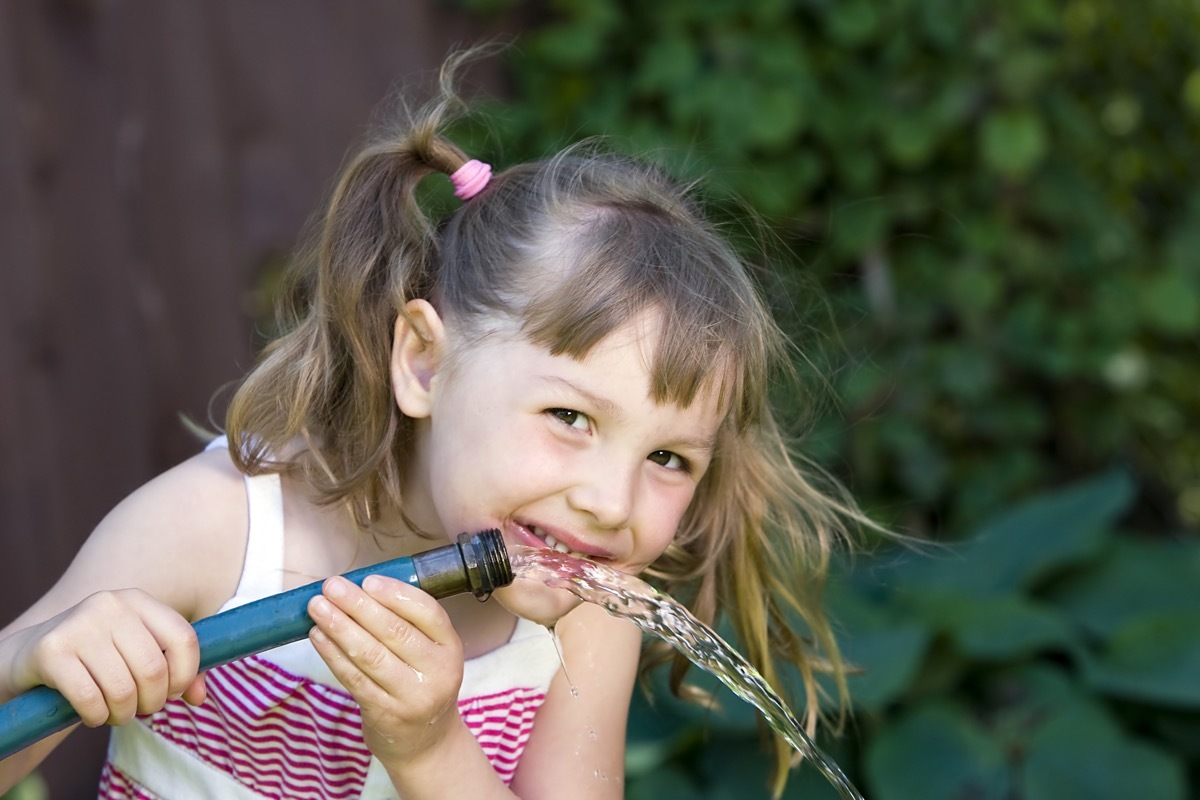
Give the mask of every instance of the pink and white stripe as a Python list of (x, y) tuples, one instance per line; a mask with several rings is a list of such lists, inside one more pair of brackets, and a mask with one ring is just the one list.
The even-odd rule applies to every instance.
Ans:
[(120, 798), (124, 800), (161, 800), (130, 779), (114, 767), (110, 762), (106, 762), (101, 771), (98, 795), (100, 799), (111, 798)]
[(304, 800), (340, 800), (358, 797), (365, 781), (371, 755), (363, 742), (361, 712), (349, 694), (290, 674), (262, 658), (251, 657), (211, 671), (207, 677), (208, 699), (198, 708), (176, 701), (151, 717), (148, 724), (153, 731), (265, 797)]
[(544, 692), (534, 689), (516, 688), (501, 693), (460, 700), (458, 705), (460, 714), (480, 745), (495, 770), (506, 785), (511, 783), (516, 768), (533, 728), (534, 718), (545, 697)]
[[(254, 656), (208, 671), (208, 698), (197, 708), (180, 701), (170, 701), (164, 709), (141, 720), (150, 730), (182, 751), (181, 757), (196, 757), (263, 797), (291, 800), (348, 800), (360, 796), (372, 757), (363, 740), (361, 711), (349, 693), (290, 673), (262, 657)], [(460, 713), (499, 776), (509, 784), (533, 728), (534, 717), (545, 696), (541, 689), (516, 688), (503, 692), (458, 700)], [(105, 764), (99, 797), (111, 800), (149, 800), (154, 797), (112, 763)]]

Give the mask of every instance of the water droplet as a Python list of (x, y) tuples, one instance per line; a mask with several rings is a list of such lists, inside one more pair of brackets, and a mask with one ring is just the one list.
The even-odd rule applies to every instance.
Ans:
[(561, 642), (556, 631), (555, 626), (547, 626), (547, 629), (551, 634), (564, 676), (571, 687), (572, 696), (578, 697), (578, 693), (571, 679), (566, 665)]

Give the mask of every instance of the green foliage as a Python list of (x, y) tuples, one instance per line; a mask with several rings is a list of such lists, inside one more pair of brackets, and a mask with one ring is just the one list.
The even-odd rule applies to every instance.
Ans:
[(33, 773), (14, 786), (7, 792), (0, 796), (0, 800), (47, 800), (49, 793), (46, 783), (37, 773)]
[[(825, 745), (871, 800), (985, 798), (1030, 800), (1066, 798), (1182, 800), (1196, 790), (1200, 760), (1200, 644), (1200, 541), (1131, 537), (1120, 533), (1117, 524), (1133, 503), (1132, 483), (1124, 472), (1110, 472), (1068, 488), (1034, 497), (982, 526), (958, 544), (919, 550), (886, 550), (837, 573), (829, 592), (832, 610), (842, 626), (845, 655), (857, 670), (850, 680), (856, 711), (854, 735)], [(767, 761), (744, 706), (730, 694), (720, 694), (723, 712), (704, 711), (665, 697), (661, 684), (654, 693), (655, 706), (638, 697), (631, 722), (629, 797), (729, 798), (766, 797)], [(803, 765), (788, 797), (837, 797), (810, 765)]]
[[(512, 93), (496, 128), (473, 145), (500, 165), (541, 156), (583, 136), (608, 136), (619, 149), (646, 152), (685, 179), (702, 178), (732, 232), (755, 229), (733, 197), (761, 214), (780, 285), (768, 287), (784, 325), (806, 349), (802, 372), (827, 365), (837, 406), (821, 407), (805, 443), (809, 453), (842, 476), (878, 519), (943, 541), (947, 550), (866, 558), (836, 581), (830, 592), (850, 659), (865, 669), (850, 680), (858, 714), (853, 736), (825, 743), (873, 797), (1183, 798), (1200, 788), (1200, 607), (1200, 552), (1193, 531), (1200, 523), (1200, 398), (1194, 375), (1200, 332), (1200, 8), (1190, 0), (1012, 0), (654, 0), (469, 0), (483, 14), (523, 9), (528, 27), (510, 54)], [(722, 715), (674, 704), (659, 690), (656, 708), (634, 704), (628, 797), (752, 797), (769, 764), (753, 743), (754, 718), (729, 695)], [(834, 797), (812, 768), (800, 768), (788, 797)], [(811, 416), (812, 395), (790, 400), (797, 419)]]
[(1032, 490), (1121, 463), (1131, 466), (1159, 499), (1157, 515), (1200, 522), (1200, 425), (1200, 396), (1190, 378), (1200, 336), (1200, 128), (1200, 6), (1187, 0), (980, 3), (976, 0), (705, 0), (556, 0), (542, 4), (475, 0), (481, 10), (523, 7), (531, 24), (511, 53), (513, 99), (499, 128), (501, 163), (539, 156), (586, 135), (610, 136), (617, 147), (651, 153), (684, 177), (704, 176), (718, 200), (737, 196), (762, 214), (779, 247), (785, 284), (818, 287), (831, 301), (837, 336), (806, 340), (814, 364), (845, 364), (833, 377), (841, 408), (820, 418), (809, 448), (851, 481), (876, 512), (913, 530), (962, 531)]

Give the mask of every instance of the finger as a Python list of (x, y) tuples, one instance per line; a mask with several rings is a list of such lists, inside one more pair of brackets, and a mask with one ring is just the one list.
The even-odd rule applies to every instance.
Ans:
[[(364, 646), (374, 642), (384, 642), (392, 652), (407, 660), (420, 657), (435, 645), (418, 626), (409, 621), (408, 615), (420, 616), (419, 602), (407, 603), (392, 601), (399, 612), (392, 610), (359, 586), (341, 577), (335, 577), (328, 580), (323, 589), (324, 595), (365, 633)], [(341, 631), (327, 631), (352, 658), (359, 659), (359, 655), (352, 640), (338, 636)], [(374, 583), (368, 577), (367, 584)]]
[(168, 698), (168, 669), (167, 658), (153, 634), (136, 618), (120, 621), (113, 633), (113, 643), (134, 684), (133, 709), (140, 714), (152, 713), (162, 708)]
[(380, 615), (390, 613), (355, 585), (343, 578), (332, 578), (325, 582), (325, 594), (317, 596), (310, 604), (313, 621), (358, 667), (379, 680), (386, 681), (392, 669), (396, 668), (400, 658), (365, 627)]
[[(380, 575), (369, 575), (363, 582), (363, 591), (383, 607), (409, 624), (425, 638), (437, 645), (458, 645), (459, 638), (445, 609), (428, 594), (416, 587), (399, 580)], [(378, 634), (385, 632), (372, 630)]]
[(168, 699), (181, 696), (195, 678), (199, 663), (199, 645), (194, 629), (184, 618), (173, 609), (155, 601), (147, 595), (130, 594), (126, 599), (133, 611), (132, 615), (120, 618), (115, 624), (113, 638), (137, 685), (136, 713), (147, 714), (161, 709)]
[[(362, 638), (352, 639), (342, 630), (327, 631), (356, 664), (382, 686), (407, 688), (412, 678), (435, 673), (441, 660), (460, 651), (461, 647), (446, 617), (447, 632), (439, 629), (436, 620), (446, 614), (435, 601), (423, 592), (402, 582), (368, 578), (366, 584), (397, 610), (391, 610), (371, 593), (343, 579), (330, 580), (327, 591), (339, 599), (340, 606), (363, 632)], [(447, 649), (428, 637), (419, 625), (412, 622), (410, 616), (454, 643), (456, 647)]]
[[(402, 696), (416, 688), (415, 684), (424, 681), (425, 673), (431, 673), (435, 668), (428, 663), (433, 644), (412, 626), (374, 601), (357, 586), (338, 577), (329, 582), (328, 590), (341, 605), (335, 605), (323, 594), (310, 602), (310, 613), (317, 625), (316, 630), (337, 648), (321, 651), (332, 671), (336, 665), (340, 667), (339, 679), (362, 703), (373, 691), (392, 696)], [(377, 635), (360, 624), (359, 620), (366, 621), (375, 631), (384, 631), (383, 635)]]
[(85, 666), (92, 680), (99, 688), (108, 711), (107, 718), (102, 721), (114, 725), (119, 725), (129, 721), (135, 715), (137, 703), (137, 684), (128, 666), (114, 644), (110, 649), (91, 658)]
[(106, 723), (110, 716), (110, 710), (103, 692), (83, 663), (77, 660), (71, 662), (58, 664), (53, 674), (47, 676), (46, 685), (59, 691), (70, 704), (86, 727), (97, 727)]
[[(385, 700), (388, 693), (386, 689), (360, 669), (356, 663), (319, 622), (310, 630), (309, 639), (334, 676), (355, 698), (363, 707)], [(314, 600), (310, 605), (327, 606), (334, 611), (328, 601)], [(311, 613), (316, 621), (318, 616), (326, 616), (318, 609), (315, 614)]]
[(149, 608), (143, 610), (142, 614), (144, 623), (157, 644), (158, 651), (165, 657), (167, 672), (166, 690), (169, 698), (181, 697), (193, 684), (197, 676), (200, 659), (200, 649), (195, 630), (182, 616), (169, 607), (153, 603)]
[(193, 706), (198, 706), (202, 704), (206, 698), (207, 692), (204, 672), (195, 677), (189, 685), (184, 691), (181, 696), (184, 701)]

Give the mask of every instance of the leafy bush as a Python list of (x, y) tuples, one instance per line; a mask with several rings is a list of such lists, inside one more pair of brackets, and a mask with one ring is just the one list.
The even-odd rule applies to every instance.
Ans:
[[(460, 0), (483, 14), (517, 15), (525, 30), (510, 54), (511, 91), (498, 124), (472, 145), (500, 165), (539, 156), (583, 135), (609, 135), (617, 148), (658, 154), (679, 176), (705, 178), (732, 233), (756, 227), (726, 201), (737, 197), (759, 213), (780, 274), (770, 292), (784, 321), (805, 346), (801, 368), (827, 373), (837, 406), (811, 395), (787, 399), (798, 418), (819, 411), (804, 445), (847, 482), (878, 519), (945, 541), (976, 531), (941, 555), (865, 558), (836, 581), (832, 601), (846, 629), (846, 649), (867, 670), (852, 681), (859, 712), (854, 735), (828, 745), (873, 797), (1182, 797), (1199, 787), (1199, 630), (1200, 400), (1193, 373), (1200, 347), (1200, 6), (1189, 0), (1011, 0), (653, 0)], [(655, 710), (635, 704), (628, 797), (750, 797), (768, 768), (754, 744), (755, 715), (730, 697), (725, 716), (674, 704), (660, 693)], [(788, 797), (833, 797), (813, 769), (801, 769)], [(1032, 493), (1073, 484), (1018, 506)]]
[[(979, 0), (654, 0), (556, 0), (546, 4), (470, 0), (481, 13), (520, 7), (528, 21), (510, 57), (513, 92), (499, 131), (499, 164), (537, 156), (583, 135), (611, 135), (619, 147), (658, 152), (683, 176), (704, 175), (719, 197), (738, 196), (760, 213), (783, 249), (784, 282), (818, 288), (830, 299), (837, 335), (806, 342), (815, 363), (843, 365), (832, 380), (843, 407), (824, 416), (808, 444), (884, 516), (915, 529), (962, 531), (1025, 493), (1125, 462), (1146, 484), (1146, 507), (1157, 525), (1200, 521), (1200, 398), (1191, 381), (1200, 327), (1200, 109), (1200, 7), (1188, 0), (1102, 0), (983, 2)], [(495, 153), (495, 136), (479, 141), (481, 152)]]
[[(959, 544), (925, 553), (891, 551), (863, 560), (834, 580), (830, 602), (843, 625), (845, 654), (861, 671), (852, 678), (856, 732), (829, 750), (871, 800), (979, 798), (1049, 800), (1064, 798), (1182, 800), (1200, 785), (1200, 638), (1199, 541), (1121, 536), (1117, 523), (1133, 501), (1132, 482), (1123, 472), (1112, 472), (1071, 487), (1035, 497), (985, 524)], [(758, 748), (753, 714), (728, 692), (722, 695), (724, 715), (689, 707), (656, 691), (653, 706), (638, 698), (631, 727), (629, 798), (766, 798), (767, 755)], [(800, 767), (788, 798), (837, 798), (811, 766)]]

